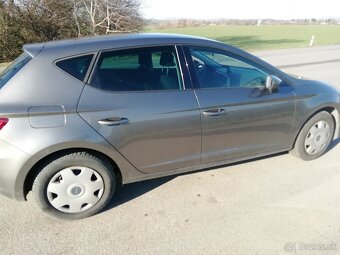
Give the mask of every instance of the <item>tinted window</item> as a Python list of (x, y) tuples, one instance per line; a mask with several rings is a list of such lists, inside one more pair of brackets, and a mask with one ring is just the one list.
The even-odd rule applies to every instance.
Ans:
[(90, 64), (92, 59), (93, 55), (85, 55), (87, 56), (83, 56), (62, 60), (57, 62), (56, 65), (63, 70), (74, 77), (78, 79), (83, 81), (85, 77)]
[(155, 90), (178, 90), (183, 88), (179, 68), (177, 56), (175, 47), (167, 46), (162, 47), (155, 47), (141, 48), (108, 52), (103, 52), (100, 57), (94, 71), (90, 84), (100, 89), (114, 91), (132, 91)]
[(32, 59), (30, 56), (25, 53), (24, 53), (21, 55), (9, 66), (0, 74), (0, 88), (2, 88), (16, 73)]
[(189, 50), (192, 60), (192, 62), (195, 75), (201, 88), (212, 88), (245, 87), (265, 87), (267, 74), (261, 70), (246, 62), (228, 54), (228, 53), (213, 49), (196, 48), (192, 48)]

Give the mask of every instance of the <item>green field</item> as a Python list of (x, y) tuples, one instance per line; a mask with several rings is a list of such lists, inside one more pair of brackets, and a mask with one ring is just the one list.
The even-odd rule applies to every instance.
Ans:
[[(309, 47), (310, 40), (313, 34), (315, 38), (314, 46), (340, 44), (340, 25), (263, 25), (259, 26), (233, 25), (222, 25), (220, 26), (205, 26), (181, 28), (163, 29), (147, 28), (144, 32), (168, 33), (185, 34), (206, 37), (224, 42), (248, 51), (278, 49), (288, 48)], [(9, 64), (0, 64), (0, 71)]]
[(148, 27), (147, 32), (172, 33), (193, 35), (205, 37), (221, 41), (225, 43), (233, 45), (249, 51), (257, 50), (278, 49), (285, 48), (308, 47), (313, 34), (315, 38), (314, 46), (330, 45), (335, 44), (340, 44), (340, 25), (265, 25), (257, 26), (235, 25), (222, 25), (220, 26), (205, 26), (156, 30)]

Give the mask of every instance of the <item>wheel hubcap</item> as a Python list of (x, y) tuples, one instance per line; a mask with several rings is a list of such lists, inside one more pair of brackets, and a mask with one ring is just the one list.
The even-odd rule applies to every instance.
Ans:
[(78, 213), (89, 209), (95, 205), (101, 198), (104, 191), (104, 183), (102, 177), (94, 170), (90, 168), (74, 166), (63, 169), (53, 176), (47, 186), (47, 196), (48, 200), (53, 207), (60, 211), (68, 213)]
[(73, 184), (69, 186), (67, 190), (67, 194), (72, 197), (72, 196), (77, 197), (83, 195), (86, 190), (86, 189), (83, 185), (76, 183), (78, 184)]
[(330, 128), (329, 124), (325, 121), (319, 121), (312, 126), (308, 132), (306, 137), (305, 140), (305, 150), (309, 155), (313, 155), (318, 153), (323, 150), (329, 141), (330, 132)]

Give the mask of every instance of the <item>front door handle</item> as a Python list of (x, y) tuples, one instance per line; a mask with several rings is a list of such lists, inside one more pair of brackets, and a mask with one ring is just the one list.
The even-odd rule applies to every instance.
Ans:
[(101, 125), (112, 126), (128, 124), (129, 123), (129, 119), (128, 118), (120, 117), (112, 117), (114, 118), (109, 118), (100, 120), (97, 122)]
[(221, 116), (226, 114), (228, 112), (225, 109), (221, 108), (215, 108), (211, 109), (203, 111), (203, 115), (208, 116)]

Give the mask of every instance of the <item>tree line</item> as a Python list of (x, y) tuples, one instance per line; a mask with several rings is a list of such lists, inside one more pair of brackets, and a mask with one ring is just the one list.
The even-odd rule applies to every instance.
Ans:
[(11, 61), (21, 53), (23, 44), (29, 43), (49, 41), (59, 39), (124, 32), (137, 32), (141, 30), (144, 24), (142, 16), (140, 12), (141, 4), (141, 0), (39, 0), (0, 0), (0, 62)]

